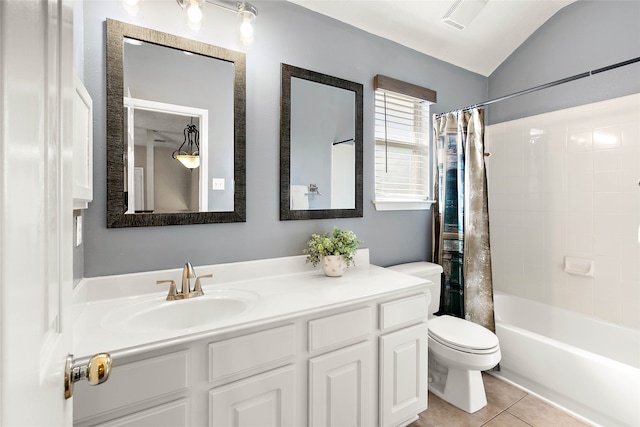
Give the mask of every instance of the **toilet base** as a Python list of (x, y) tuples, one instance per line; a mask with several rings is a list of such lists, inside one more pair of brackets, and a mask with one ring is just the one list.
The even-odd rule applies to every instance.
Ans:
[(429, 390), (437, 396), (451, 404), (469, 413), (473, 413), (483, 408), (487, 403), (485, 391), (481, 372), (476, 370), (469, 370), (456, 367), (447, 367), (438, 362), (436, 358), (429, 357)]

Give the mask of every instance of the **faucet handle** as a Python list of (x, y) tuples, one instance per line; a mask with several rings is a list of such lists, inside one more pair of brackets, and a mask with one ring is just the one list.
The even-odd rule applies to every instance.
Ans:
[(165, 284), (170, 283), (170, 286), (168, 294), (166, 300), (169, 301), (175, 300), (177, 295), (177, 290), (176, 285), (174, 280), (160, 280), (155, 282), (158, 284)]
[(211, 273), (209, 274), (202, 275), (197, 277), (196, 280), (194, 287), (194, 291), (193, 292), (198, 296), (204, 295), (204, 293), (201, 286), (201, 279), (206, 278), (210, 278), (214, 276)]

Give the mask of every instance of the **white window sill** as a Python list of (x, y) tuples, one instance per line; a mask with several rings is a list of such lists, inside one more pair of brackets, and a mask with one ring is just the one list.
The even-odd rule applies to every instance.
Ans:
[(402, 200), (378, 199), (372, 201), (377, 211), (386, 211), (409, 210), (429, 210), (431, 206), (436, 201), (432, 200), (419, 201), (411, 200)]

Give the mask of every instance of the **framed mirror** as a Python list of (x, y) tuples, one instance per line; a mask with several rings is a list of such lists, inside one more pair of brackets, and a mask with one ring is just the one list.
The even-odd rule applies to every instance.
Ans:
[(363, 217), (363, 85), (354, 82), (285, 64), (281, 65), (281, 87), (280, 198), (280, 220)]
[(107, 228), (235, 222), (244, 222), (246, 218), (245, 140), (246, 136), (245, 111), (246, 63), (245, 54), (168, 34), (107, 19), (107, 60)]

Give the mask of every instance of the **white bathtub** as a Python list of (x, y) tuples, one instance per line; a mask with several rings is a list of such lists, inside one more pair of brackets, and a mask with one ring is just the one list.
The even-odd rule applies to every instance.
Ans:
[(495, 292), (496, 329), (502, 353), (500, 369), (495, 375), (538, 395), (594, 424), (606, 427), (621, 426), (640, 427), (640, 333), (636, 330), (601, 321), (595, 318), (507, 294)]

